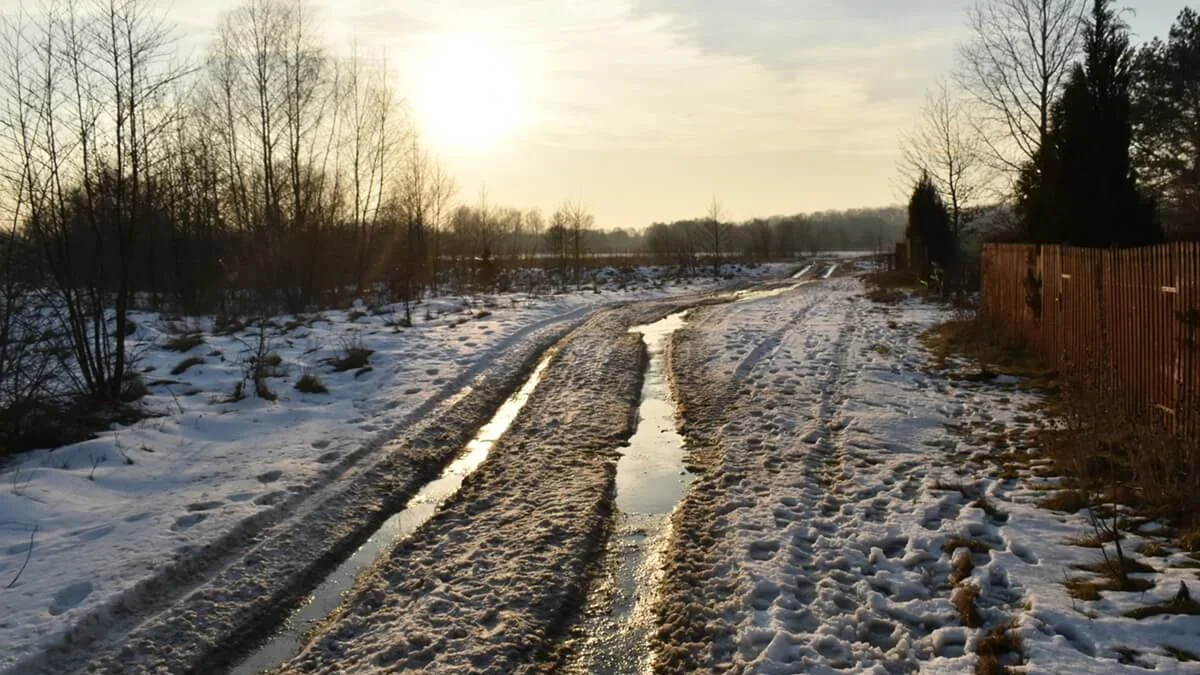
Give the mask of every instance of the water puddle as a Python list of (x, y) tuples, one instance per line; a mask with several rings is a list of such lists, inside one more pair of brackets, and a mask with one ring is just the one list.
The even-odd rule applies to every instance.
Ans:
[(404, 509), (390, 518), (358, 549), (338, 567), (314, 590), (306, 604), (295, 612), (279, 632), (229, 672), (233, 675), (253, 675), (274, 669), (298, 653), (305, 643), (308, 632), (337, 608), (345, 592), (353, 588), (358, 575), (378, 558), (414, 532), (434, 515), (442, 503), (459, 490), (465, 477), (474, 472), (484, 462), (493, 446), (509, 428), (540, 382), (553, 356), (551, 351), (541, 360), (520, 389), (506, 400), (494, 415), (437, 478), (424, 486), (406, 505)]
[(691, 481), (683, 465), (684, 440), (676, 430), (676, 404), (667, 378), (666, 351), (672, 334), (684, 325), (687, 312), (680, 312), (648, 325), (633, 327), (629, 331), (642, 334), (650, 358), (643, 383), (638, 425), (617, 466), (616, 487), (617, 525), (608, 545), (605, 575), (589, 595), (580, 629), (586, 637), (566, 667), (566, 672), (602, 675), (649, 673), (651, 664), (648, 640), (655, 625), (652, 607), (655, 591), (662, 578), (661, 559), (670, 535), (670, 515)]

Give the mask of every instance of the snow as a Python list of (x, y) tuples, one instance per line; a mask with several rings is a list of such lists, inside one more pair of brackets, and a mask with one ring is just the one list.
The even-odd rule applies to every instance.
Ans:
[[(1171, 599), (1183, 580), (1197, 588), (1195, 570), (1153, 560), (1155, 588), (1145, 593), (1106, 593), (1099, 603), (1071, 600), (1063, 580), (1088, 576), (1073, 566), (1098, 561), (1100, 551), (1071, 545), (1065, 540), (1093, 533), (1083, 514), (1067, 516), (1037, 507), (1047, 481), (1025, 472), (1018, 479), (1002, 478), (992, 458), (997, 451), (1023, 450), (1007, 435), (998, 449), (986, 435), (954, 433), (949, 426), (1020, 431), (1038, 422), (1027, 410), (1037, 399), (1008, 382), (976, 383), (952, 380), (930, 368), (917, 336), (949, 313), (911, 301), (893, 309), (865, 301), (859, 281), (843, 277), (796, 288), (796, 292), (723, 307), (698, 309), (678, 337), (673, 360), (693, 463), (703, 470), (678, 513), (662, 600), (655, 672), (911, 672), (972, 673), (979, 643), (990, 632), (1012, 624), (1022, 640), (1021, 654), (999, 654), (1001, 663), (1023, 661), (1025, 672), (1129, 672), (1120, 650), (1135, 649), (1134, 664), (1169, 672), (1200, 672), (1200, 663), (1178, 661), (1166, 647), (1200, 653), (1200, 617), (1173, 615), (1139, 621), (1122, 616), (1130, 609)], [(965, 627), (950, 599), (958, 592), (950, 577), (954, 558), (970, 558), (973, 568), (957, 588), (978, 588), (981, 627)], [(983, 496), (1006, 515), (992, 517), (976, 504)], [(951, 543), (956, 536), (976, 543), (977, 553)], [(1143, 539), (1130, 535), (1124, 546), (1131, 551)]]
[[(210, 318), (174, 320), (148, 312), (131, 317), (138, 328), (130, 343), (152, 393), (142, 402), (154, 416), (71, 446), (22, 454), (4, 468), (0, 505), (0, 586), (21, 574), (11, 589), (0, 588), (0, 672), (13, 672), (39, 653), (63, 642), (103, 634), (116, 611), (124, 616), (157, 606), (145, 603), (148, 595), (179, 593), (177, 571), (215, 564), (265, 527), (286, 518), (323, 485), (334, 481), (442, 403), (468, 391), (465, 386), (511, 351), (578, 322), (596, 309), (618, 303), (714, 289), (714, 282), (663, 282), (661, 272), (643, 269), (636, 274), (609, 275), (593, 290), (532, 298), (517, 294), (470, 298), (439, 298), (415, 308), (413, 328), (398, 328), (399, 307), (368, 308), (360, 301), (348, 310), (275, 318), (269, 333), (270, 350), (282, 359), (269, 383), (278, 400), (272, 403), (252, 396), (233, 402), (229, 395), (243, 376), (245, 356), (257, 345), (252, 328), (221, 335)], [(372, 350), (368, 370), (336, 373), (327, 362), (355, 341)], [(180, 331), (200, 333), (205, 341), (182, 354), (164, 349), (165, 342)], [(330, 393), (304, 394), (293, 384), (306, 371), (318, 375)], [(781, 265), (734, 270), (742, 280), (785, 272)], [(176, 376), (169, 372), (189, 356), (204, 360)]]
[[(1183, 582), (1200, 595), (1196, 559), (1176, 550), (1139, 560), (1154, 567), (1145, 593), (1108, 592), (1095, 603), (1070, 598), (1063, 582), (1090, 577), (1077, 566), (1098, 561), (1101, 551), (1069, 543), (1093, 533), (1085, 515), (1052, 512), (1037, 505), (1059, 481), (1028, 468), (1002, 472), (998, 455), (1037, 456), (1027, 433), (1041, 426), (1037, 398), (1012, 377), (974, 383), (933, 369), (918, 336), (950, 315), (946, 309), (912, 300), (893, 306), (870, 303), (852, 272), (863, 263), (840, 260), (832, 277), (779, 282), (749, 293), (680, 297), (716, 288), (713, 283), (661, 287), (607, 272), (600, 292), (436, 300), (431, 322), (418, 307), (415, 327), (398, 331), (364, 305), (311, 320), (281, 316), (272, 343), (286, 372), (269, 380), (280, 400), (228, 402), (247, 335), (217, 336), (207, 321), (195, 325), (207, 341), (184, 355), (160, 349), (169, 332), (163, 318), (144, 313), (135, 319), (147, 378), (179, 381), (152, 385), (147, 405), (163, 414), (70, 447), (28, 454), (6, 469), (0, 500), (0, 585), (29, 563), (12, 589), (0, 590), (0, 672), (218, 672), (249, 636), (238, 632), (303, 593), (293, 582), (321, 572), (321, 555), (351, 550), (455, 456), (551, 344), (560, 345), (544, 379), (482, 465), (424, 526), (382, 558), (285, 672), (526, 671), (553, 661), (613, 530), (617, 460), (636, 419), (645, 356), (632, 327), (691, 307), (666, 356), (693, 482), (672, 518), (652, 641), (654, 672), (973, 672), (984, 638), (1006, 628), (1020, 638), (1019, 652), (997, 656), (1029, 673), (1197, 672), (1200, 663), (1179, 659), (1200, 652), (1200, 617), (1170, 614), (1136, 621), (1127, 611), (1171, 600)], [(372, 350), (369, 373), (335, 373), (324, 361), (356, 338)], [(320, 375), (330, 395), (300, 394), (291, 385), (305, 369)], [(965, 626), (953, 598), (976, 592), (979, 626)], [(1126, 552), (1152, 539), (1153, 522), (1125, 538)], [(208, 360), (178, 376), (163, 375), (191, 354)]]

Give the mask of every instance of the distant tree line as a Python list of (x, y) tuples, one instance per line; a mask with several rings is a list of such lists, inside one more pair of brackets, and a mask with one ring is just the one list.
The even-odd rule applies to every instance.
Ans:
[(1165, 40), (1156, 38), (1138, 48), (1131, 45), (1129, 30), (1113, 0), (979, 0), (967, 13), (971, 39), (964, 45), (952, 83), (940, 82), (933, 90), (913, 131), (903, 137), (901, 170), (912, 186), (906, 235), (926, 250), (932, 262), (949, 269), (960, 258), (963, 238), (986, 221), (993, 224), (983, 235), (994, 239), (1100, 247), (1124, 247), (1200, 237), (1200, 17), (1194, 9), (1183, 8)]
[(707, 217), (638, 231), (600, 228), (583, 203), (567, 200), (548, 214), (496, 205), (485, 195), (461, 201), (454, 181), (421, 143), (383, 61), (353, 50), (338, 54), (323, 42), (317, 16), (300, 0), (248, 0), (224, 14), (201, 58), (181, 61), (177, 34), (151, 0), (49, 0), (0, 20), (0, 364), (0, 441), (29, 434), (57, 417), (48, 400), (103, 409), (143, 394), (129, 346), (130, 313), (141, 306), (173, 314), (212, 314), (222, 324), (262, 327), (271, 315), (343, 305), (358, 297), (372, 304), (403, 303), (403, 323), (412, 323), (412, 308), (430, 293), (583, 288), (595, 265), (658, 261), (686, 274), (721, 271), (721, 262), (777, 259), (828, 248), (873, 248), (899, 236), (899, 211), (867, 211), (772, 218), (737, 224), (726, 222), (716, 202)]

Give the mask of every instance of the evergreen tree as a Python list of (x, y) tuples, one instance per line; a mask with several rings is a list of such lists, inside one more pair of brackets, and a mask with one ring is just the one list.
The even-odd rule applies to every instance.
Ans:
[(1094, 0), (1091, 16), (1085, 29), (1084, 61), (1076, 65), (1053, 112), (1053, 125), (1047, 146), (1042, 149), (1040, 177), (1024, 175), (1018, 186), (1021, 215), (1028, 219), (1024, 228), (1038, 243), (1061, 243), (1088, 247), (1137, 246), (1158, 243), (1162, 238), (1151, 202), (1138, 192), (1131, 158), (1133, 62), (1127, 27), (1119, 20), (1110, 0)]
[(927, 172), (923, 172), (914, 188), (908, 207), (908, 224), (906, 232), (906, 238), (924, 247), (930, 262), (948, 268), (953, 262), (957, 244), (954, 236), (951, 216), (939, 192)]
[(1200, 238), (1200, 15), (1192, 8), (1184, 8), (1178, 16), (1165, 43), (1157, 38), (1142, 48), (1137, 60), (1134, 98), (1135, 162), (1142, 185), (1157, 196), (1163, 209), (1163, 217), (1175, 236)]

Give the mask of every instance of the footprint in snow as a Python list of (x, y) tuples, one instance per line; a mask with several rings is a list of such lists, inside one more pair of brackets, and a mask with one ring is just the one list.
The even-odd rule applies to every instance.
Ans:
[(73, 533), (76, 538), (85, 541), (94, 541), (103, 538), (112, 532), (116, 527), (110, 524), (77, 531)]
[(772, 540), (752, 542), (749, 548), (749, 555), (754, 560), (763, 561), (771, 559), (776, 554), (780, 547), (780, 542)]
[(207, 518), (207, 513), (193, 513), (179, 517), (171, 527), (171, 531), (182, 531), (188, 529), (201, 522)]
[(211, 500), (213, 501), (208, 501), (193, 503), (186, 506), (187, 510), (191, 512), (208, 511), (220, 507), (224, 502), (220, 500)]
[(281, 501), (285, 497), (286, 493), (282, 491), (276, 491), (264, 494), (257, 497), (253, 500), (254, 504), (262, 506), (268, 506), (273, 505)]
[(265, 484), (274, 482), (280, 479), (283, 474), (283, 472), (279, 470), (272, 470), (258, 475), (257, 478), (258, 481)]
[(1040, 563), (1038, 557), (1023, 545), (1010, 543), (1010, 550), (1015, 556), (1024, 562), (1031, 565), (1036, 565)]
[(324, 464), (332, 463), (340, 457), (340, 453), (335, 451), (331, 451), (323, 454), (315, 460), (319, 463)]
[(57, 616), (79, 605), (91, 594), (93, 587), (90, 582), (83, 581), (70, 584), (56, 593), (49, 608), (49, 614)]
[(318, 449), (322, 449), (327, 448), (331, 444), (330, 440), (326, 439), (322, 439), (311, 442), (311, 447)]

